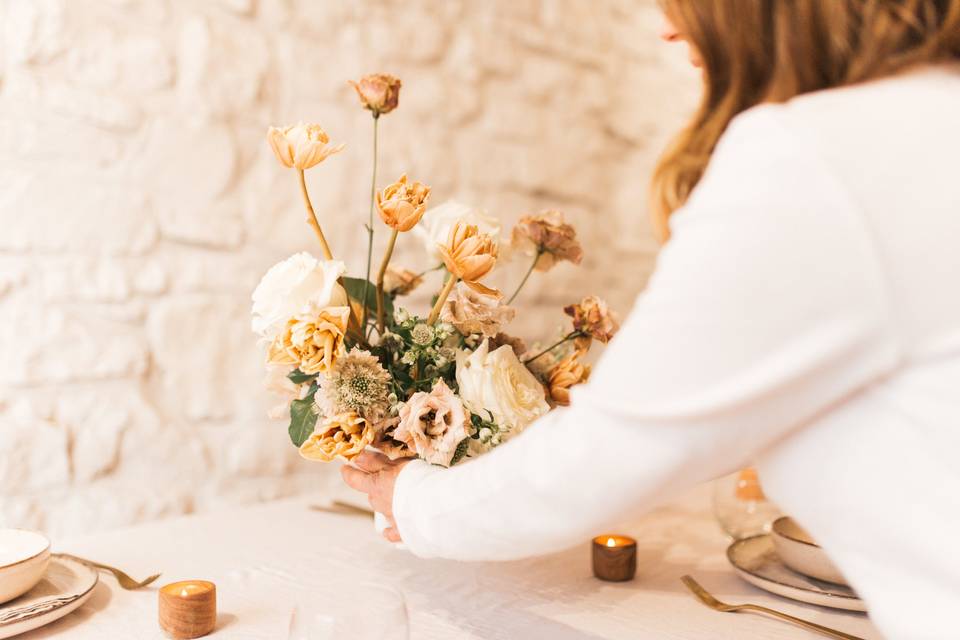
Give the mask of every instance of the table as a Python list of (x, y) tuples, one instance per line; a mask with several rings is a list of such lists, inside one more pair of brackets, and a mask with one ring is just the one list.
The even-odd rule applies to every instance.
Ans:
[[(309, 602), (312, 595), (338, 584), (361, 580), (383, 580), (404, 592), (410, 612), (410, 640), (451, 639), (517, 640), (760, 639), (768, 640), (821, 637), (787, 624), (756, 615), (713, 612), (695, 600), (681, 585), (679, 577), (687, 572), (723, 601), (759, 603), (873, 640), (881, 637), (865, 615), (826, 609), (778, 598), (738, 579), (725, 560), (726, 540), (710, 514), (708, 488), (702, 487), (675, 502), (659, 508), (623, 531), (638, 539), (638, 575), (632, 583), (602, 583), (591, 577), (589, 542), (560, 554), (514, 562), (473, 564), (419, 559), (380, 540), (367, 517), (319, 512), (308, 507), (323, 502), (319, 497), (294, 499), (151, 523), (54, 544), (54, 548), (119, 567), (138, 578), (163, 570), (158, 585), (182, 579), (209, 579), (218, 585), (220, 616), (218, 630), (209, 637), (233, 640), (285, 640), (290, 613), (297, 600)], [(72, 640), (147, 640), (164, 638), (157, 625), (157, 595), (155, 586), (136, 592), (121, 591), (111, 576), (103, 575), (94, 596), (81, 609), (56, 623), (18, 637), (22, 640), (65, 638)]]

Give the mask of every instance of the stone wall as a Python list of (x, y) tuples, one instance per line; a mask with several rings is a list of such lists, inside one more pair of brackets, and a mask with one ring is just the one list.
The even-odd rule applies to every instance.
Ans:
[[(404, 172), (433, 186), (435, 203), (454, 197), (486, 208), (510, 225), (521, 213), (559, 207), (578, 226), (587, 254), (581, 269), (565, 265), (533, 280), (519, 301), (526, 309), (512, 329), (530, 340), (542, 339), (564, 321), (560, 306), (595, 291), (624, 313), (648, 276), (656, 248), (647, 221), (644, 190), (657, 152), (694, 103), (698, 80), (678, 52), (656, 40), (659, 17), (653, 0), (0, 0), (0, 526), (40, 527), (60, 536), (178, 513), (317, 490), (337, 480), (331, 469), (300, 461), (287, 439), (284, 424), (267, 421), (261, 362), (248, 322), (249, 294), (266, 267), (298, 250), (317, 250), (304, 221), (294, 173), (280, 168), (263, 139), (267, 125), (316, 120), (347, 150), (308, 173), (310, 188), (334, 250), (357, 275), (365, 261), (364, 221), (369, 190), (371, 121), (345, 80), (380, 70), (403, 78), (400, 109), (381, 120), (383, 184)], [(396, 264), (427, 267), (413, 242), (400, 242)], [(505, 263), (495, 281), (507, 290), (520, 280), (525, 264)]]

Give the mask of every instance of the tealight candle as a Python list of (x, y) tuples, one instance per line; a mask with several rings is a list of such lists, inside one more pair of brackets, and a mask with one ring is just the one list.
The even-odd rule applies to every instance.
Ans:
[(636, 541), (630, 537), (619, 535), (602, 535), (594, 538), (592, 542), (592, 564), (594, 575), (601, 580), (618, 582), (632, 580), (636, 571)]
[(159, 591), (159, 624), (162, 630), (177, 639), (189, 639), (204, 636), (212, 632), (216, 625), (217, 612), (216, 601), (216, 586), (213, 582), (195, 580), (172, 583), (164, 586)]

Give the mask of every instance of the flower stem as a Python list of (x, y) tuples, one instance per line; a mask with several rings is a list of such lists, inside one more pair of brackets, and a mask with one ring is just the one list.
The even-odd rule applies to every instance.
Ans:
[(393, 253), (397, 237), (399, 232), (394, 228), (390, 237), (380, 269), (377, 276), (376, 287), (377, 319), (377, 329), (380, 334), (383, 334), (384, 325), (383, 302), (383, 289), (385, 273)]
[(379, 113), (373, 111), (373, 141), (372, 174), (369, 211), (367, 228), (368, 236), (368, 250), (366, 272), (366, 276), (363, 291), (363, 317), (361, 325), (366, 330), (368, 319), (368, 308), (366, 304), (370, 282), (371, 271), (372, 267), (372, 256), (374, 232), (373, 229), (373, 216), (376, 192), (377, 165), (378, 145), (378, 127)]
[(428, 269), (417, 274), (416, 275), (417, 278), (423, 277), (427, 274), (444, 268), (445, 265), (442, 263), (434, 267)]
[(445, 284), (438, 297), (437, 301), (432, 310), (428, 318), (427, 323), (432, 325), (436, 322), (440, 315), (441, 309), (449, 296), (453, 288), (460, 279), (451, 274), (450, 277)]
[(527, 365), (538, 359), (566, 342), (582, 335), (580, 331), (573, 331), (560, 340), (536, 355), (524, 361), (524, 364)]
[(308, 214), (307, 221), (314, 230), (320, 243), (325, 259), (330, 260), (334, 259), (332, 253), (323, 233), (313, 208), (310, 199), (305, 181), (305, 175), (303, 170), (298, 170), (301, 192)]
[(543, 254), (543, 250), (538, 250), (530, 267), (527, 271), (516, 290), (506, 303), (508, 305), (512, 303), (528, 280), (534, 269), (539, 259)]

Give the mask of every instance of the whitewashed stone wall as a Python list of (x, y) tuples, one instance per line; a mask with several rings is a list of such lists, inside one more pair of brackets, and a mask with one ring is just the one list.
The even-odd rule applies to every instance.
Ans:
[[(680, 51), (669, 51), (656, 40), (657, 12), (652, 0), (4, 0), (0, 4), (0, 478), (0, 526), (39, 527), (58, 535), (93, 530), (229, 503), (261, 500), (317, 489), (337, 480), (328, 468), (301, 462), (289, 444), (283, 424), (266, 420), (260, 356), (248, 328), (249, 295), (265, 268), (296, 250), (316, 250), (303, 218), (294, 173), (280, 169), (263, 139), (267, 125), (316, 120), (348, 149), (307, 175), (334, 251), (358, 274), (365, 259), (364, 221), (369, 187), (370, 119), (345, 81), (378, 70), (403, 78), (400, 109), (381, 120), (383, 183), (404, 172), (433, 186), (435, 203), (452, 196), (485, 207), (506, 221), (545, 207), (561, 208), (578, 226), (587, 251), (582, 269), (565, 265), (533, 281), (520, 301), (529, 306), (513, 331), (533, 340), (564, 321), (559, 306), (598, 291), (624, 313), (648, 276), (656, 248), (646, 223), (645, 188), (656, 153), (693, 104), (697, 81)], [(412, 242), (401, 242), (396, 263), (426, 267)], [(524, 264), (504, 264), (497, 283), (509, 290), (519, 278)]]

